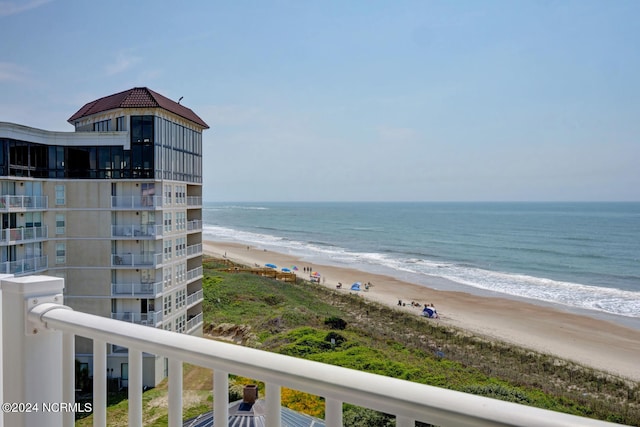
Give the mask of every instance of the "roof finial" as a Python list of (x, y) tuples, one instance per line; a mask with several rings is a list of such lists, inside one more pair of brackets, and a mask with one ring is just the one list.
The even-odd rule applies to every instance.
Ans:
[(185, 97), (181, 96), (178, 101), (178, 104), (180, 104), (181, 100)]

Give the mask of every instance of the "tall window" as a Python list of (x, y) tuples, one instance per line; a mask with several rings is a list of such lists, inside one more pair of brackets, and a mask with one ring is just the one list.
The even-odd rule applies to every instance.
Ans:
[(172, 244), (173, 244), (172, 240), (167, 240), (165, 241), (164, 242), (164, 260), (167, 261), (171, 259), (172, 257)]
[(63, 241), (62, 243), (56, 243), (56, 264), (62, 264), (66, 263), (66, 245)]
[(56, 234), (64, 234), (66, 230), (65, 229), (65, 215), (63, 214), (56, 214)]
[(55, 188), (56, 205), (65, 205), (66, 203), (66, 198), (65, 185), (56, 185)]
[(172, 299), (171, 295), (168, 295), (163, 298), (163, 312), (165, 316), (171, 314), (172, 308), (172, 303), (171, 299)]

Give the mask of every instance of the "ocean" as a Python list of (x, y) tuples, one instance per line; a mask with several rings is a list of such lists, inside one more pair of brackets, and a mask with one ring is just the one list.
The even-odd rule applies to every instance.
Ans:
[(640, 329), (640, 203), (341, 203), (205, 203), (203, 210), (203, 238), (215, 241), (231, 241), (297, 256), (310, 263), (327, 264), (389, 275), (414, 283), (442, 290), (464, 291), (473, 294), (514, 298), (616, 321)]

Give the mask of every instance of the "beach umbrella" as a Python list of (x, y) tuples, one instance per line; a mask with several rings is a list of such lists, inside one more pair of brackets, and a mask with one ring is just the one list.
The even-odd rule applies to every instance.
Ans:
[(294, 265), (290, 268), (294, 271), (298, 271), (298, 267)]
[(267, 267), (272, 268), (276, 268), (278, 267), (274, 264), (268, 263), (264, 265)]
[(282, 268), (281, 271), (284, 272), (290, 272), (292, 271), (288, 268)]
[(313, 272), (311, 275), (314, 277), (320, 277), (320, 273), (316, 272)]

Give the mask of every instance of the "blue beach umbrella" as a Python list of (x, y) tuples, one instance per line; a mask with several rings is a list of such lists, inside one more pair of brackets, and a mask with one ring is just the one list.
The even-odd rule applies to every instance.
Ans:
[(290, 272), (292, 271), (288, 268), (282, 268), (281, 271), (284, 272)]
[(268, 263), (266, 264), (265, 265), (265, 266), (270, 268), (274, 268), (274, 269), (278, 267), (274, 264)]

